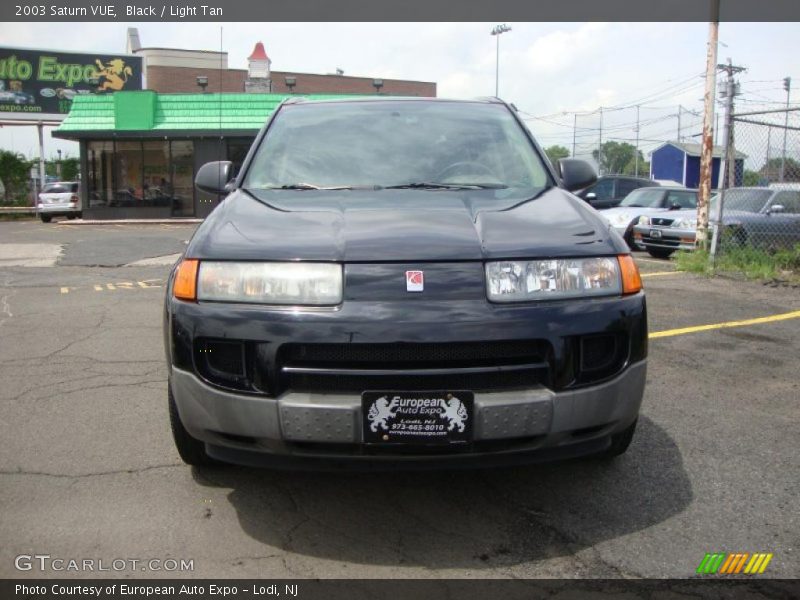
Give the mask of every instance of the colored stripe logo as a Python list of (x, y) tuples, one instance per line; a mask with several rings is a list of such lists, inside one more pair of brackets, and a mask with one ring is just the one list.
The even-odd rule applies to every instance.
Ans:
[(773, 557), (773, 553), (706, 553), (696, 571), (699, 574), (763, 574)]

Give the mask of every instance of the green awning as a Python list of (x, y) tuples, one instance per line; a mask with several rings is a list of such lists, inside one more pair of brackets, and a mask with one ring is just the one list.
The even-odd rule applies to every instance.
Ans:
[[(113, 136), (153, 135), (182, 132), (186, 135), (216, 132), (254, 134), (262, 127), (266, 119), (284, 99), (291, 96), (284, 94), (209, 93), (201, 94), (158, 94), (152, 91), (125, 91), (104, 95), (79, 95), (74, 98), (69, 114), (54, 133), (55, 137), (70, 139)], [(339, 98), (343, 95), (294, 95), (316, 100)]]

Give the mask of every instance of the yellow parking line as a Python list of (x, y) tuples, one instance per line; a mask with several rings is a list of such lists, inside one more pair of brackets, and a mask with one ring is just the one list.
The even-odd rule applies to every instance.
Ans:
[(676, 270), (674, 271), (666, 271), (646, 273), (641, 273), (641, 278), (652, 277), (663, 276), (667, 275), (680, 274), (685, 272), (680, 270)]
[(732, 321), (713, 324), (694, 326), (654, 332), (649, 334), (650, 339), (675, 336), (705, 331), (727, 328), (741, 327), (793, 319), (800, 318), (800, 310), (765, 317), (736, 321)]

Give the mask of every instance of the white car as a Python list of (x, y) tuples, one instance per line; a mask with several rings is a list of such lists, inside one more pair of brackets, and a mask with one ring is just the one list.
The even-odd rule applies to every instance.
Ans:
[(684, 209), (696, 209), (697, 203), (697, 190), (693, 189), (674, 187), (645, 187), (634, 190), (624, 198), (619, 206), (601, 211), (599, 212), (625, 240), (631, 248), (637, 249), (633, 235), (633, 228), (642, 216), (655, 216), (661, 213)]
[(80, 196), (80, 186), (78, 182), (53, 182), (45, 185), (39, 195), (36, 211), (43, 223), (48, 223), (56, 216), (65, 216), (72, 219), (82, 216), (82, 206)]

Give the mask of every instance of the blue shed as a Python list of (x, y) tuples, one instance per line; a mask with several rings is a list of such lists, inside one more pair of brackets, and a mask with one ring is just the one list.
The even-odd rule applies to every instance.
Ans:
[[(669, 141), (659, 146), (650, 153), (650, 179), (671, 180), (681, 183), (687, 188), (695, 188), (699, 187), (700, 171), (701, 144)], [(720, 179), (720, 164), (725, 150), (720, 146), (714, 146), (712, 162), (712, 188), (719, 188)], [(735, 185), (740, 187), (743, 183), (744, 161), (746, 154), (735, 150)]]

